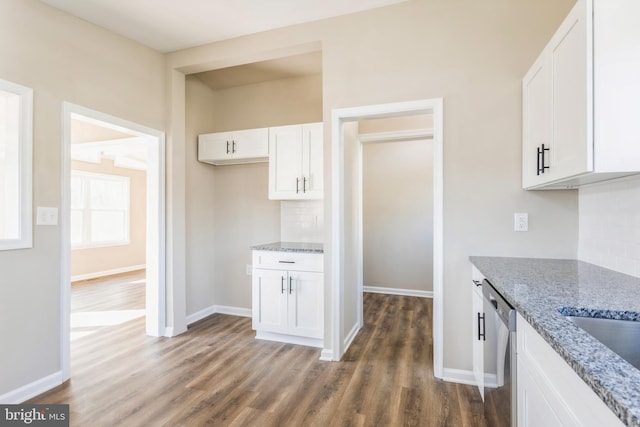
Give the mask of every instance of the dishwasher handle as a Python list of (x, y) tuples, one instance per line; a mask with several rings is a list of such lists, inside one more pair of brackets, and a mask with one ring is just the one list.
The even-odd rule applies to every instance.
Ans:
[(484, 279), (483, 282), (483, 295), (486, 301), (492, 306), (501, 322), (506, 326), (507, 326), (509, 331), (516, 331), (516, 311), (499, 293), (488, 280)]

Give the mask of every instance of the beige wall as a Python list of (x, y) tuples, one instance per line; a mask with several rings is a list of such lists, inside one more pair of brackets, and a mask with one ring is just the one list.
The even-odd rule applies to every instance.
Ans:
[(251, 277), (246, 274), (246, 266), (251, 263), (251, 245), (280, 241), (280, 202), (268, 200), (268, 163), (222, 166), (213, 166), (197, 162), (197, 134), (318, 121), (322, 120), (322, 82), (320, 76), (313, 76), (285, 79), (213, 91), (194, 76), (189, 76), (187, 81), (187, 157), (189, 164), (187, 171), (187, 315), (193, 314), (214, 305), (251, 309)]
[[(460, 0), (413, 0), (388, 7), (257, 34), (177, 52), (168, 56), (167, 67), (188, 72), (229, 65), (321, 46), (323, 55), (323, 98), (325, 125), (325, 247), (330, 249), (331, 239), (331, 110), (337, 108), (441, 97), (444, 101), (444, 362), (446, 368), (471, 369), (470, 303), (468, 255), (490, 255), (575, 257), (577, 236), (577, 195), (573, 192), (526, 192), (521, 189), (521, 79), (573, 4), (574, 0), (524, 0), (515, 2)], [(527, 233), (513, 233), (513, 212), (529, 212), (531, 230)], [(331, 285), (331, 250), (325, 252), (326, 287)], [(172, 117), (173, 126), (181, 124), (178, 113)], [(170, 88), (179, 101), (179, 85)], [(331, 325), (327, 310), (327, 326)]]
[(431, 140), (417, 140), (362, 144), (363, 200), (363, 251), (364, 285), (369, 286), (424, 291), (433, 291), (433, 144)]
[(144, 266), (146, 262), (146, 171), (115, 167), (112, 160), (103, 159), (101, 164), (96, 164), (78, 161), (72, 161), (71, 166), (72, 170), (76, 170), (111, 175), (125, 176), (130, 178), (130, 244), (126, 245), (79, 249), (72, 249), (71, 254), (71, 277), (92, 275), (98, 273), (107, 272), (139, 266)]
[[(33, 206), (61, 207), (62, 101), (71, 102), (157, 129), (164, 129), (164, 60), (162, 55), (86, 22), (58, 11), (35, 0), (0, 0), (0, 78), (34, 88)], [(61, 367), (60, 318), (61, 226), (34, 226), (33, 249), (0, 252), (0, 339), (3, 349), (0, 353), (0, 395), (60, 371)]]

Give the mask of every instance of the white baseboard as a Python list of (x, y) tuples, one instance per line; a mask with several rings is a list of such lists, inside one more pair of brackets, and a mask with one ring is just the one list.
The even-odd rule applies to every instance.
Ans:
[(252, 310), (247, 308), (227, 306), (217, 305), (213, 305), (208, 307), (197, 312), (187, 316), (186, 321), (187, 325), (190, 325), (211, 315), (217, 313), (221, 314), (245, 317), (252, 317)]
[(387, 287), (369, 286), (363, 286), (363, 292), (385, 294), (405, 296), (410, 296), (426, 298), (433, 298), (433, 291), (426, 291), (405, 289), (391, 288)]
[(214, 305), (214, 312), (217, 313), (236, 316), (247, 317), (252, 317), (252, 309), (246, 308), (226, 306)]
[(323, 361), (333, 361), (333, 351), (330, 349), (324, 349), (321, 351), (320, 360)]
[(186, 319), (186, 325), (190, 325), (215, 313), (215, 305), (211, 305), (213, 306), (208, 307), (197, 312), (187, 316)]
[(450, 368), (443, 368), (443, 374), (442, 379), (445, 381), (458, 383), (470, 385), (476, 385), (476, 383), (473, 371), (462, 370)]
[(344, 355), (352, 343), (361, 327), (357, 322), (356, 322), (345, 338), (343, 342), (343, 346), (344, 352), (343, 350), (342, 355)]
[(70, 280), (73, 282), (85, 280), (112, 275), (130, 272), (140, 270), (146, 269), (146, 265), (135, 265), (137, 266), (132, 266), (109, 270), (79, 275), (71, 276)]
[(323, 347), (323, 340), (321, 339), (312, 338), (289, 335), (262, 331), (257, 331), (255, 338), (263, 340), (281, 342), (314, 347), (321, 348)]
[(62, 371), (59, 371), (55, 373), (28, 384), (0, 396), (0, 404), (20, 404), (53, 388), (63, 383)]

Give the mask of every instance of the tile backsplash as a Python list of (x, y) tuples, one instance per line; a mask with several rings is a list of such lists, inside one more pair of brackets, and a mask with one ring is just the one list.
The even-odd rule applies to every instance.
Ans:
[(324, 206), (322, 200), (312, 200), (308, 201), (281, 201), (281, 241), (286, 242), (294, 242), (319, 243), (323, 242), (324, 214)]
[(632, 177), (603, 183), (579, 189), (579, 235), (578, 256), (581, 260), (640, 278), (640, 177)]

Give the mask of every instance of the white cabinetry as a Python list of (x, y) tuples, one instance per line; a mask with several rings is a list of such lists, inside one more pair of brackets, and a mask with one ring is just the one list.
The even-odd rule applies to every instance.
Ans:
[(324, 304), (323, 255), (316, 253), (261, 251), (255, 250), (253, 255), (252, 302), (253, 327), (256, 331), (256, 338), (322, 347), (324, 330)]
[(250, 163), (268, 162), (268, 138), (269, 133), (268, 128), (260, 128), (237, 131), (203, 134), (198, 136), (198, 160), (202, 162), (218, 165)]
[(298, 200), (323, 199), (323, 123), (308, 124), (273, 127), (269, 129), (269, 198), (277, 200)]
[(518, 415), (517, 426), (524, 427), (579, 426), (583, 427), (594, 426), (620, 426), (624, 425), (607, 406), (535, 330), (528, 323), (522, 316), (518, 315), (517, 324), (517, 385)]
[(640, 110), (640, 83), (637, 78), (640, 73), (640, 28), (637, 24), (637, 18), (640, 14), (640, 3), (634, 0), (579, 0), (523, 79), (523, 187), (527, 189), (568, 188), (640, 172), (640, 124), (631, 112)]
[(473, 283), (472, 296), (472, 325), (473, 343), (472, 347), (473, 363), (473, 371), (475, 380), (481, 395), (484, 401), (484, 352), (485, 330), (486, 329), (483, 302), (482, 285), (483, 275), (479, 272), (475, 266), (472, 266), (472, 279)]

